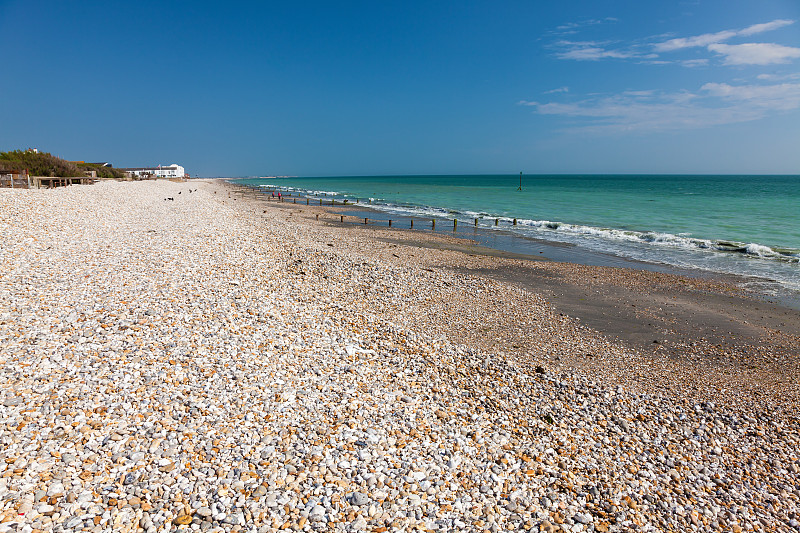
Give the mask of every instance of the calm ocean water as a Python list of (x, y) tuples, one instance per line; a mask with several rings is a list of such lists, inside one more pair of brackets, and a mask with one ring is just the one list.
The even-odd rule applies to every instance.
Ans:
[[(481, 226), (494, 229), (494, 219), (500, 217), (502, 230), (515, 232), (526, 237), (573, 244), (594, 251), (637, 260), (716, 272), (751, 276), (773, 282), (764, 284), (800, 292), (800, 176), (616, 175), (542, 175), (522, 176), (522, 191), (518, 191), (520, 175), (301, 177), (239, 180), (245, 184), (303, 192), (312, 196), (324, 193), (341, 198), (373, 199), (373, 208), (402, 215), (453, 218), (469, 221), (478, 216)], [(507, 224), (514, 218), (518, 219), (518, 226)]]

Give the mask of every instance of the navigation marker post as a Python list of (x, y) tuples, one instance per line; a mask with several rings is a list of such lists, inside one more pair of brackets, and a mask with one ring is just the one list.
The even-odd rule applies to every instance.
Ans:
[(522, 172), (520, 172), (520, 184), (518, 190), (518, 191), (522, 191)]

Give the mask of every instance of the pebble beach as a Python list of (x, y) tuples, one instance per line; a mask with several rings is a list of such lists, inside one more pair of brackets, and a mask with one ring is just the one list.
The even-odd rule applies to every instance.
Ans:
[[(599, 532), (648, 531), (800, 531), (800, 434), (797, 375), (781, 373), (785, 380), (750, 380), (739, 372), (725, 372), (725, 387), (714, 387), (717, 374), (699, 375), (687, 360), (669, 359), (659, 374), (651, 359), (555, 310), (544, 296), (513, 285), (424, 261), (434, 250), (393, 244), (375, 234), (317, 223), (312, 215), (239, 197), (222, 181), (107, 182), (45, 190), (0, 190), (0, 532), (67, 531), (493, 531)], [(477, 341), (492, 306), (524, 302), (524, 313), (514, 318), (529, 334), (523, 354)], [(789, 350), (773, 356), (796, 370), (797, 354)], [(772, 348), (752, 352), (770, 360)], [(779, 337), (776, 346), (797, 341)]]

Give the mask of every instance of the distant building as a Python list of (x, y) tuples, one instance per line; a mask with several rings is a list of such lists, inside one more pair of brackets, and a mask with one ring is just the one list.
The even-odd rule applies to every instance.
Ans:
[(119, 168), (131, 177), (144, 178), (182, 178), (186, 176), (184, 167), (176, 164), (173, 164), (168, 166), (161, 165), (157, 167)]

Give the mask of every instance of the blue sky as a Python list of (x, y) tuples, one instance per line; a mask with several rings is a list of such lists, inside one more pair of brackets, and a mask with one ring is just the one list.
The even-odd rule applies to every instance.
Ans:
[(4, 65), (0, 96), (0, 150), (36, 147), (73, 160), (110, 161), (116, 166), (180, 163), (193, 175), (312, 175), (468, 173), (800, 173), (800, 2), (792, 0), (489, 2), (63, 2), (28, 0), (0, 0), (0, 48)]

